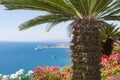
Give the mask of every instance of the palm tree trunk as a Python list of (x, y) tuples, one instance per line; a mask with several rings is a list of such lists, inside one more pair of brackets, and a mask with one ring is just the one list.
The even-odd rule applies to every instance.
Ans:
[(107, 42), (102, 42), (102, 46), (103, 48), (102, 53), (108, 55), (109, 57), (112, 53), (113, 45), (113, 40), (109, 38), (105, 41)]
[(101, 75), (100, 77), (101, 73), (100, 70), (101, 66), (100, 65), (101, 60), (100, 43), (101, 40), (100, 39), (99, 27), (98, 29), (99, 23), (97, 21), (85, 19), (83, 20), (78, 20), (76, 23), (73, 27), (73, 38), (71, 42), (71, 50), (72, 54), (71, 55), (73, 64), (72, 69), (73, 67), (73, 73), (72, 80), (101, 80)]

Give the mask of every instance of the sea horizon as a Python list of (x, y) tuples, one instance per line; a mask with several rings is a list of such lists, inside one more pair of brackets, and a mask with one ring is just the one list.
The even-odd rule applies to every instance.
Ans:
[(8, 41), (7, 40), (1, 41), (0, 42), (70, 42), (72, 40), (70, 39), (59, 39), (61, 40), (57, 39), (59, 40), (46, 40), (34, 41), (24, 41), (20, 40), (22, 41), (14, 40), (16, 41), (12, 40)]

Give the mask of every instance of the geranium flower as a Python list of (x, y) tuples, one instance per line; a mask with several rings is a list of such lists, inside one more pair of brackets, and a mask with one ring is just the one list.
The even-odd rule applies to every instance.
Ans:
[(43, 70), (39, 65), (36, 69), (36, 70), (41, 71)]
[(105, 54), (103, 54), (102, 56), (103, 58), (107, 58), (109, 57)]
[(118, 58), (117, 62), (118, 60), (118, 64), (120, 64), (120, 58)]

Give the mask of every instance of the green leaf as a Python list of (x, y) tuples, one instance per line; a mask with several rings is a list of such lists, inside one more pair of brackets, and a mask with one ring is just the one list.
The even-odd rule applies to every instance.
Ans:
[(104, 19), (107, 20), (116, 20), (120, 21), (120, 16), (105, 16)]
[(63, 21), (57, 21), (55, 22), (51, 22), (50, 24), (46, 29), (47, 33), (48, 32), (58, 24), (62, 22)]
[(106, 24), (101, 27), (100, 28), (101, 35), (102, 39), (106, 40), (106, 39), (110, 38), (114, 41), (118, 41), (120, 38), (120, 30), (119, 32), (120, 28), (117, 28), (116, 25), (110, 24), (111, 25), (107, 24)]
[(56, 15), (50, 14), (52, 15), (47, 15), (35, 17), (35, 18), (28, 21), (20, 25), (19, 28), (21, 30), (27, 29), (32, 27), (38, 25), (46, 23), (57, 22), (57, 21), (60, 22), (70, 20), (70, 18), (69, 17), (65, 17), (62, 15)]
[(115, 1), (111, 3), (113, 4), (111, 4), (102, 10), (101, 18), (102, 17), (107, 16), (108, 15), (120, 8), (120, 1), (118, 0)]
[(21, 10), (21, 7), (20, 6), (28, 7), (25, 9), (31, 8), (36, 9), (40, 11), (43, 10), (41, 11), (45, 11), (56, 14), (62, 14), (67, 16), (71, 16), (74, 14), (71, 14), (65, 10), (64, 10), (61, 8), (50, 3), (45, 2), (49, 0), (1, 0), (1, 3), (0, 4), (7, 5), (6, 8), (10, 9), (9, 8), (8, 6), (12, 6), (11, 10), (12, 8), (14, 11), (14, 7), (15, 9), (19, 9), (19, 6)]

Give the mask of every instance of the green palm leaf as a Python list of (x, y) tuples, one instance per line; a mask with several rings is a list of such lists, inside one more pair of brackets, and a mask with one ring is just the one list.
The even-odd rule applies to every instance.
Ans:
[(105, 16), (104, 19), (107, 20), (116, 20), (120, 21), (120, 16)]
[[(61, 15), (68, 18), (68, 17), (70, 18), (66, 20), (74, 20), (74, 21), (82, 19), (93, 19), (98, 21), (102, 21), (104, 22), (106, 20), (120, 20), (120, 14), (119, 16), (120, 10), (120, 1), (118, 0), (112, 1), (114, 0), (0, 0), (0, 4), (5, 5), (5, 7), (9, 10), (17, 10), (21, 9), (28, 10), (33, 10), (44, 11), (57, 15)], [(31, 22), (32, 24), (36, 21), (34, 19), (29, 21), (27, 23), (31, 24), (29, 23)], [(53, 25), (54, 24), (56, 24), (59, 22), (53, 21)], [(52, 21), (51, 19), (51, 22), (49, 20), (48, 23), (51, 23)], [(34, 25), (30, 25), (32, 26), (30, 27), (35, 26), (35, 24)], [(39, 20), (38, 17), (37, 20)], [(47, 21), (45, 22), (47, 23)], [(64, 19), (63, 20), (64, 22)], [(61, 21), (62, 23), (62, 20)], [(33, 20), (33, 23), (32, 22)]]
[(66, 11), (67, 14), (71, 14), (70, 13), (74, 15), (72, 16), (76, 15), (76, 13), (74, 9), (70, 4), (65, 1), (67, 0), (42, 0), (46, 2), (46, 4), (50, 4), (54, 6), (59, 8), (60, 9), (64, 11)]
[(20, 6), (28, 7), (25, 9), (29, 8), (33, 8), (34, 10), (34, 8), (40, 10), (46, 11), (51, 13), (60, 14), (58, 13), (68, 16), (74, 15), (72, 14), (71, 14), (65, 10), (60, 8), (58, 5), (57, 7), (55, 3), (54, 5), (45, 1), (50, 1), (48, 0), (1, 0), (0, 4), (8, 5), (6, 7), (9, 9), (9, 6), (13, 6), (11, 7), (13, 8), (10, 7), (10, 9), (12, 9), (16, 8), (16, 6), (18, 10), (18, 7), (22, 8)]
[(120, 30), (119, 32), (120, 28), (119, 27), (115, 27), (117, 26), (112, 24), (111, 25), (105, 24), (104, 26), (100, 27), (101, 36), (103, 40), (107, 40), (109, 38), (113, 40), (114, 41), (116, 41), (120, 39)]
[(5, 10), (37, 10), (37, 11), (41, 9), (33, 7), (23, 6), (18, 6), (10, 5), (6, 5), (4, 6), (8, 8)]
[(21, 30), (27, 29), (33, 26), (38, 25), (45, 23), (57, 22), (58, 20), (58, 22), (70, 20), (70, 17), (65, 17), (62, 15), (54, 15), (50, 14), (52, 15), (47, 15), (35, 17), (35, 18), (28, 21), (20, 25), (19, 28)]
[(48, 32), (58, 24), (64, 21), (54, 21), (56, 22), (51, 22), (50, 24), (46, 29), (47, 33)]
[[(117, 0), (112, 3), (114, 4), (111, 4), (104, 9), (102, 11), (101, 17), (102, 15), (102, 17), (106, 16), (110, 16), (108, 15), (120, 9), (120, 1), (118, 0)], [(118, 12), (118, 14), (119, 14), (119, 13)]]
[[(73, 75), (73, 80), (77, 80), (81, 78), (82, 79), (89, 80), (96, 79), (94, 80), (101, 80), (100, 75), (100, 70), (99, 72), (100, 65), (99, 67), (100, 58), (100, 50), (99, 46), (101, 46), (97, 43), (100, 43), (98, 27), (97, 29), (96, 24), (100, 22), (100, 29), (102, 37), (102, 38), (107, 40), (107, 38), (114, 39), (114, 41), (120, 39), (120, 33), (118, 28), (116, 29), (114, 25), (107, 24), (105, 21), (110, 20), (120, 20), (120, 0), (0, 0), (0, 4), (5, 6), (8, 10), (17, 10), (21, 9), (32, 10), (45, 11), (51, 14), (35, 17), (35, 18), (28, 21), (20, 25), (19, 28), (21, 30), (27, 29), (40, 24), (48, 23), (52, 24), (48, 27), (48, 31), (54, 27), (56, 25), (64, 21), (68, 21), (70, 20), (74, 22), (70, 25), (73, 25), (71, 26), (67, 27), (68, 32), (70, 37), (74, 27), (73, 37), (74, 36), (71, 42), (74, 44), (71, 46), (72, 52), (73, 69), (74, 70)], [(98, 76), (95, 78), (95, 74), (96, 75), (94, 72), (92, 75), (87, 75), (90, 74), (91, 74), (90, 70), (94, 70), (94, 68), (95, 68), (93, 64), (87, 64), (86, 61), (89, 62), (94, 61), (96, 63), (96, 71)], [(83, 33), (82, 30), (79, 32), (78, 27), (80, 27), (79, 29), (83, 29)], [(79, 62), (80, 64), (82, 60), (82, 63), (81, 65), (78, 64)], [(88, 69), (88, 70), (85, 69), (87, 65)], [(80, 69), (80, 67), (81, 67), (85, 70)], [(79, 55), (82, 54), (85, 53), (85, 55)], [(80, 66), (83, 64), (86, 64), (83, 66)], [(99, 53), (99, 54), (93, 54), (95, 53)], [(95, 57), (91, 55), (95, 55), (96, 57)], [(85, 58), (85, 60), (83, 60), (81, 59)], [(75, 25), (74, 26), (73, 23), (75, 23)], [(94, 59), (97, 57), (98, 59)], [(86, 72), (90, 72), (87, 74)], [(89, 58), (91, 58), (91, 61), (90, 60)], [(87, 54), (91, 53), (90, 54), (90, 55)], [(92, 26), (91, 24), (92, 21)], [(86, 36), (83, 35), (85, 34)], [(95, 46), (90, 46), (93, 45)], [(82, 73), (80, 72), (83, 71)], [(80, 75), (82, 76), (77, 76)], [(95, 21), (95, 25), (94, 23)]]

